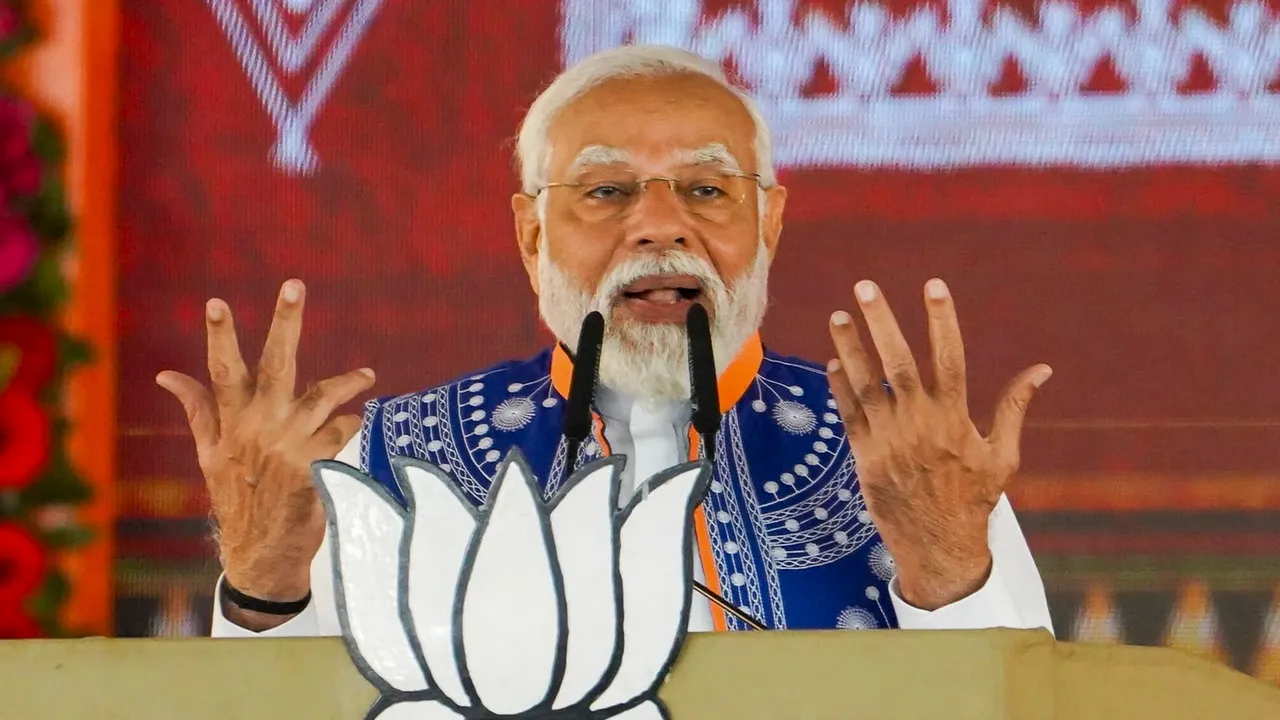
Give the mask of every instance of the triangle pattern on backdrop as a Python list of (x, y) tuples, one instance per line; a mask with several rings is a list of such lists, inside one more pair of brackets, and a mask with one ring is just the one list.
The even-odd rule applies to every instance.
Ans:
[(1086, 589), (1083, 603), (1077, 613), (1072, 628), (1071, 637), (1074, 642), (1115, 644), (1124, 642), (1124, 630), (1121, 617), (1114, 601), (1110, 586), (1104, 582), (1092, 582)]
[(1182, 584), (1178, 592), (1162, 645), (1168, 647), (1193, 653), (1225, 663), (1227, 656), (1221, 636), (1218, 617), (1207, 583), (1199, 579), (1190, 579)]

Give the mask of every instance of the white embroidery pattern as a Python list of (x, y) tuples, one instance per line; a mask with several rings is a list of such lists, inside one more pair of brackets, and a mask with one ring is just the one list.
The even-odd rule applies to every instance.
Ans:
[[(486, 477), (491, 477), (501, 461), (501, 454), (493, 446), (495, 441), (491, 436), (491, 432), (512, 432), (522, 429), (534, 420), (540, 409), (553, 407), (559, 402), (552, 388), (549, 375), (528, 383), (514, 383), (503, 385), (499, 376), (495, 372), (492, 377), (479, 374), (458, 385), (457, 402), (459, 407), (474, 407), (470, 413), (463, 413), (460, 425), (464, 442), (474, 463)], [(495, 404), (486, 395), (495, 392), (500, 398), (505, 388), (506, 397)], [(486, 413), (485, 407), (493, 407)]]
[[(772, 616), (768, 618), (769, 626), (776, 630), (786, 629), (787, 623), (777, 565), (768, 557), (758, 557), (749, 538), (754, 537), (761, 547), (767, 547), (767, 530), (762, 519), (747, 462), (738, 412), (735, 408), (725, 415), (721, 434), (717, 438), (715, 478), (704, 503), (704, 510), (709, 523), (716, 522), (715, 532), (709, 532), (716, 564), (721, 570), (723, 588), (726, 573), (729, 587), (725, 588), (733, 601), (758, 618), (764, 618), (764, 591), (768, 593)], [(736, 629), (747, 629), (736, 620), (729, 620)], [(761, 588), (760, 571), (764, 574), (765, 590)], [(747, 518), (751, 524), (751, 533), (747, 532)]]
[(360, 434), (360, 469), (365, 472), (370, 472), (371, 448), (372, 432), (377, 415), (377, 409), (381, 406), (377, 398), (366, 401), (362, 418)]
[[(423, 393), (398, 397), (384, 403), (382, 419), (386, 450), (389, 455), (413, 455), (431, 462), (455, 477), (460, 486), (478, 502), (484, 502), (490, 479), (499, 467), (502, 458), (493, 434), (519, 431), (535, 420), (539, 412), (556, 407), (560, 401), (547, 375), (529, 383), (503, 383), (504, 369), (479, 374)], [(562, 485), (565, 466), (563, 438), (553, 461), (546, 491), (549, 496)], [(593, 440), (584, 443), (579, 454), (579, 468), (585, 459), (598, 456), (599, 449)], [(491, 393), (502, 399), (492, 402)], [(468, 468), (474, 468), (480, 474), (474, 475)], [(366, 450), (364, 454), (366, 468), (368, 463)]]
[(892, 625), (888, 613), (881, 601), (881, 590), (877, 587), (873, 585), (865, 587), (865, 596), (875, 604), (883, 620), (886, 627)]
[(788, 400), (782, 400), (775, 405), (772, 415), (775, 421), (786, 431), (795, 435), (802, 435), (812, 431), (817, 425), (817, 420), (812, 410), (800, 403)]
[(837, 615), (836, 625), (837, 629), (854, 630), (864, 630), (877, 629), (879, 624), (873, 615), (865, 609), (857, 607), (847, 607)]
[[(289, 98), (282, 85), (281, 76), (292, 76), (304, 68), (312, 59), (322, 38), (339, 18), (345, 0), (290, 1), (289, 11), (309, 13), (299, 36), (291, 33), (277, 6), (278, 0), (248, 0), (253, 14), (248, 16), (234, 0), (206, 0), (277, 130), (277, 138), (271, 152), (273, 164), (288, 175), (310, 175), (318, 167), (318, 158), (309, 138), (310, 128), (384, 0), (353, 0), (345, 21), (316, 67), (300, 98)], [(251, 19), (256, 19), (269, 47), (264, 48), (251, 27)]]
[[(1035, 21), (993, 0), (945, 0), (945, 10), (923, 3), (905, 17), (872, 2), (848, 2), (847, 22), (835, 22), (820, 9), (798, 9), (796, 0), (760, 0), (709, 16), (700, 0), (563, 0), (561, 39), (566, 64), (625, 41), (676, 44), (717, 60), (731, 61), (760, 103), (774, 131), (776, 162), (784, 167), (889, 166), (924, 170), (979, 165), (1057, 165), (1103, 168), (1165, 164), (1280, 163), (1280, 93), (1267, 90), (1280, 73), (1280, 17), (1261, 0), (1237, 0), (1223, 25), (1195, 6), (1175, 8), (1175, 0), (1136, 0), (1135, 17), (1117, 4), (1087, 12), (1066, 0), (1040, 0)], [(938, 91), (935, 95), (891, 95), (914, 59), (919, 58)], [(1094, 68), (1110, 60), (1128, 89), (1115, 95), (1085, 91)], [(1206, 92), (1179, 92), (1197, 54), (1204, 57), (1213, 75), (1214, 88)], [(1014, 64), (1028, 83), (1025, 92), (998, 95), (991, 90), (1008, 63)], [(833, 95), (803, 96), (822, 64), (831, 70), (837, 86)]]
[[(812, 450), (776, 479), (760, 484), (767, 495), (758, 498), (759, 517), (771, 562), (779, 570), (801, 569), (835, 562), (856, 551), (877, 534), (865, 507), (865, 502), (856, 485), (856, 475), (833, 399), (828, 395), (820, 425), (815, 422), (805, 435)], [(753, 411), (764, 414), (772, 407), (790, 402), (785, 396), (802, 397), (804, 388), (786, 385), (785, 395), (776, 391), (780, 384), (758, 376), (755, 388), (756, 397), (750, 404)], [(822, 370), (767, 357), (764, 362), (785, 366), (790, 372), (805, 372), (821, 376)], [(750, 476), (744, 464), (740, 470), (744, 485), (751, 485)], [(791, 429), (779, 421), (779, 426), (790, 433)]]
[[(440, 387), (422, 394), (411, 394), (394, 398), (384, 404), (382, 411), (384, 445), (387, 456), (412, 455), (431, 462), (453, 476), (458, 485), (479, 504), (486, 497), (488, 484), (480, 481), (470, 473), (455, 440), (453, 425), (455, 416), (450, 409), (464, 411), (451, 400), (459, 385), (455, 384)], [(479, 412), (483, 418), (483, 411), (473, 410), (472, 414)]]
[(888, 582), (896, 575), (896, 563), (883, 542), (877, 542), (869, 554), (869, 565), (875, 575), (883, 581)]
[(513, 397), (500, 402), (492, 413), (492, 423), (497, 429), (508, 432), (521, 429), (531, 422), (536, 411), (534, 404), (528, 398), (520, 397)]
[[(753, 413), (768, 417), (787, 433), (808, 442), (810, 450), (776, 479), (757, 483), (748, 466), (739, 431), (735, 434), (739, 410), (726, 415), (727, 440), (736, 460), (734, 469), (744, 493), (758, 487), (765, 493), (757, 497), (753, 491), (746, 506), (768, 558), (766, 562), (770, 573), (826, 565), (854, 553), (876, 534), (857, 484), (853, 464), (829, 392), (820, 425), (816, 417), (805, 433), (794, 432), (800, 427), (787, 421), (796, 415), (792, 409), (780, 414), (775, 408), (797, 403), (790, 398), (802, 398), (807, 390), (798, 385), (787, 385), (764, 376), (773, 374), (763, 370), (755, 380), (748, 405)], [(785, 372), (823, 375), (819, 369), (766, 356), (764, 362), (779, 365)], [(815, 415), (809, 404), (803, 406), (810, 416)]]

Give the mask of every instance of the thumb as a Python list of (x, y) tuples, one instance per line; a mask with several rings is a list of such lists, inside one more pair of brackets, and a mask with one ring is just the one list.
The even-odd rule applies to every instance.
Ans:
[(173, 371), (163, 371), (156, 378), (157, 384), (170, 393), (182, 404), (202, 463), (206, 452), (218, 443), (219, 424), (216, 405), (209, 390), (192, 377)]
[(1012, 470), (1018, 467), (1020, 460), (1020, 439), (1024, 421), (1031, 399), (1040, 386), (1049, 379), (1053, 371), (1048, 365), (1040, 364), (1026, 369), (1013, 378), (1003, 390), (997, 403), (988, 442), (994, 449), (1002, 465)]

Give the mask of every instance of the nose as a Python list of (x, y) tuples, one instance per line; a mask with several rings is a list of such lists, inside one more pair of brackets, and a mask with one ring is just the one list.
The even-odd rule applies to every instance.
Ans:
[(626, 219), (627, 243), (636, 249), (663, 250), (673, 246), (687, 246), (692, 233), (687, 214), (667, 181), (655, 180), (646, 184), (639, 196), (633, 209)]

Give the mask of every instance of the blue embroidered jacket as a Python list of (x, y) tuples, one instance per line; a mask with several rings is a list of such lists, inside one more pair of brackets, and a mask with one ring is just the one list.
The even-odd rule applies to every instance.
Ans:
[[(704, 568), (714, 563), (707, 582), (728, 600), (773, 629), (885, 628), (898, 626), (886, 586), (895, 569), (864, 504), (850, 450), (822, 367), (765, 351), (756, 337), (721, 378), (722, 428), (718, 435), (714, 477), (698, 518)], [(388, 458), (397, 455), (411, 456), (441, 466), (476, 505), (484, 503), (492, 476), (510, 448), (520, 447), (548, 499), (565, 483), (566, 449), (561, 433), (571, 359), (557, 347), (522, 361), (504, 363), (448, 384), (417, 393), (369, 401), (365, 409), (361, 468), (399, 495)], [(586, 442), (579, 453), (579, 465), (602, 456), (600, 443)], [(743, 623), (716, 610), (716, 628), (745, 629)]]

